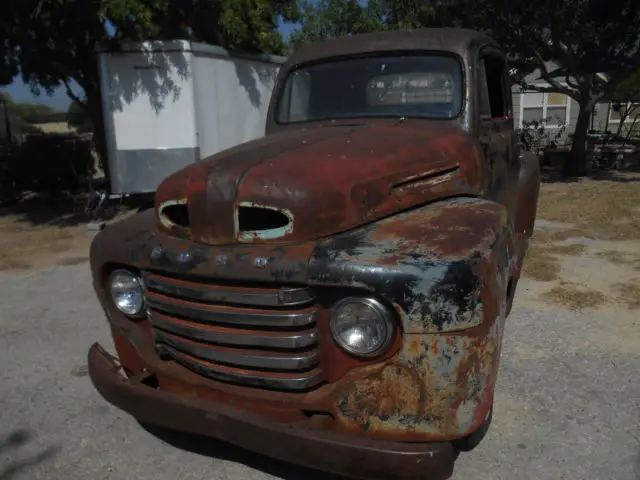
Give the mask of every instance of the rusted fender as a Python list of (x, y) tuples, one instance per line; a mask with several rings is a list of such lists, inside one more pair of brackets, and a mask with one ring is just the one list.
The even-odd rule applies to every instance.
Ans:
[(308, 284), (349, 286), (374, 292), (388, 301), (399, 312), (405, 333), (429, 333), (450, 332), (475, 327), (496, 317), (499, 311), (501, 298), (512, 259), (508, 250), (509, 228), (506, 209), (501, 205), (487, 200), (470, 197), (457, 197), (435, 203), (388, 218), (368, 226), (339, 235), (320, 243), (310, 261)]
[[(338, 384), (334, 415), (344, 428), (362, 432), (375, 432), (407, 441), (432, 441), (462, 437), (471, 433), (485, 421), (492, 407), (507, 308), (507, 285), (512, 260), (506, 210), (498, 204), (477, 198), (456, 198), (430, 205), (329, 241), (320, 255), (314, 259), (310, 273), (314, 281), (326, 284), (342, 282), (375, 291), (389, 301), (400, 314), (405, 334), (400, 352), (390, 360), (358, 371), (358, 377), (350, 380), (348, 376)], [(324, 269), (313, 270), (316, 263), (324, 264)]]
[(539, 158), (529, 151), (525, 151), (520, 158), (520, 169), (518, 181), (518, 195), (516, 207), (515, 226), (515, 232), (525, 234), (528, 238), (532, 235), (536, 218), (541, 178)]
[(486, 325), (466, 332), (448, 334), (406, 335), (400, 353), (386, 364), (373, 366), (370, 373), (363, 378), (340, 382), (336, 397), (335, 416), (345, 429), (379, 433), (388, 438), (393, 437), (407, 441), (428, 441), (449, 440), (466, 436), (476, 430), (486, 419), (492, 407), (504, 329), (505, 314), (504, 307), (498, 315)]

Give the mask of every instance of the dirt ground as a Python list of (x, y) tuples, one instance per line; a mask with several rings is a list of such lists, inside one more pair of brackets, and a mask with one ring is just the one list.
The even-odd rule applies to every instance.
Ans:
[(598, 311), (604, 319), (614, 315), (631, 320), (638, 318), (640, 310), (640, 173), (620, 173), (572, 182), (548, 182), (542, 184), (536, 227), (524, 266), (524, 275), (532, 280), (532, 293), (521, 300), (543, 305), (550, 302), (578, 311), (587, 310)]
[[(20, 274), (30, 270), (38, 270), (49, 267), (75, 265), (87, 261), (92, 237), (87, 230), (88, 215), (74, 213), (75, 208), (72, 200), (65, 198), (53, 200), (47, 198), (33, 197), (16, 206), (0, 209), (0, 272)], [(108, 221), (112, 222), (135, 212), (135, 207), (116, 206), (117, 216)]]
[(71, 201), (65, 200), (53, 201), (49, 199), (32, 198), (15, 207), (0, 209), (0, 271), (19, 273), (32, 269), (39, 269), (52, 266), (77, 264), (87, 260), (90, 241), (86, 226), (81, 220), (70, 213), (73, 209)]

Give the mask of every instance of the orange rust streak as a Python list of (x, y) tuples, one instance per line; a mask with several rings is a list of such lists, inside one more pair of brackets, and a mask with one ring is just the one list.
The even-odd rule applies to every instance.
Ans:
[[(258, 313), (283, 314), (287, 314), (293, 312), (290, 310), (282, 310), (270, 309), (268, 310), (256, 308), (255, 309), (243, 307), (233, 307), (225, 305), (216, 304), (216, 305), (202, 303), (198, 303), (175, 298), (162, 295), (155, 292), (146, 292), (147, 297), (169, 302), (173, 304), (178, 304), (203, 310), (209, 310), (212, 312), (228, 312), (254, 314)], [(314, 307), (305, 307), (307, 308), (296, 309), (294, 313), (311, 313), (314, 309)]]
[(241, 335), (245, 334), (250, 336), (258, 334), (262, 336), (277, 337), (287, 337), (293, 335), (303, 335), (312, 333), (315, 329), (303, 330), (296, 329), (294, 332), (288, 331), (266, 330), (245, 329), (234, 327), (226, 327), (219, 325), (214, 325), (202, 323), (195, 323), (182, 319), (165, 315), (155, 311), (152, 316), (156, 317), (160, 317), (166, 321), (192, 328), (197, 330), (213, 332), (224, 334), (228, 334)]
[[(295, 217), (294, 232), (282, 238), (290, 239), (319, 237), (346, 229), (404, 208), (431, 200), (448, 192), (452, 194), (458, 189), (462, 191), (479, 191), (479, 156), (473, 142), (456, 127), (442, 126), (430, 130), (408, 127), (379, 126), (358, 130), (346, 137), (331, 138), (310, 146), (302, 156), (300, 152), (285, 154), (255, 166), (245, 177), (239, 189), (239, 198), (243, 201), (257, 201), (279, 208), (289, 208)], [(461, 159), (460, 181), (442, 185), (428, 185), (424, 188), (409, 188), (400, 195), (392, 195), (391, 190), (396, 183), (429, 170), (458, 164)]]

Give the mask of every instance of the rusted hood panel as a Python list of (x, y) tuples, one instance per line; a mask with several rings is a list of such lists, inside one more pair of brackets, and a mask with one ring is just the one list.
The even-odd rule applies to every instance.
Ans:
[[(319, 127), (307, 130), (296, 130), (266, 137), (216, 155), (167, 179), (158, 191), (157, 204), (160, 208), (164, 202), (184, 199), (188, 204), (190, 220), (190, 238), (198, 242), (213, 245), (240, 243), (284, 242), (316, 239), (347, 230), (420, 204), (451, 195), (480, 193), (482, 185), (479, 151), (474, 141), (455, 125), (442, 122), (428, 122), (428, 127), (422, 123)], [(238, 205), (266, 206), (285, 213), (292, 221), (289, 226), (268, 236), (242, 234), (239, 230), (237, 212)]]

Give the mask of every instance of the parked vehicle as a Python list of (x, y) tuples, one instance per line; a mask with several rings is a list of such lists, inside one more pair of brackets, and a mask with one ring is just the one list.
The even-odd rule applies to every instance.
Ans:
[(471, 30), (427, 29), (352, 36), (305, 46), (294, 52), (280, 71), (268, 113), (266, 136), (224, 151), (171, 175), (158, 188), (155, 208), (109, 226), (95, 237), (90, 251), (94, 288), (110, 324), (118, 359), (95, 343), (88, 354), (92, 382), (106, 400), (143, 422), (215, 437), (288, 462), (362, 479), (445, 479), (451, 475), (458, 452), (472, 450), (484, 436), (491, 421), (503, 334), (536, 215), (540, 173), (537, 157), (518, 147), (505, 56), (494, 40)]
[(180, 40), (126, 43), (118, 52), (104, 51), (98, 55), (105, 128), (112, 192), (115, 196), (148, 194), (155, 192), (159, 183), (169, 175), (190, 164), (197, 162), (222, 150), (264, 135), (269, 101), (278, 71), (284, 61), (283, 57), (234, 53), (216, 46)]

